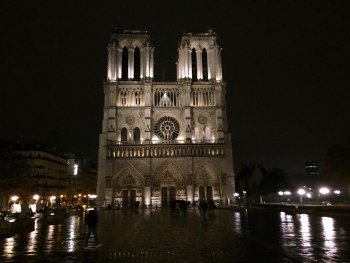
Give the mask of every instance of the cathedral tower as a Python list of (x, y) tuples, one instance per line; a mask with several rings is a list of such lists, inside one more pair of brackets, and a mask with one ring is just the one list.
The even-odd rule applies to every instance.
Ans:
[(107, 80), (104, 85), (104, 111), (102, 123), (102, 131), (99, 138), (98, 177), (97, 193), (100, 201), (113, 205), (131, 206), (137, 201), (144, 205), (166, 206), (170, 200), (182, 199), (192, 202), (204, 199), (226, 204), (233, 200), (234, 184), (232, 149), (226, 114), (225, 95), (225, 84), (222, 80), (221, 50), (217, 43), (216, 34), (211, 30), (205, 33), (185, 33), (179, 41), (177, 68), (177, 82), (153, 82), (154, 62), (153, 58), (154, 50), (151, 38), (147, 31), (125, 30), (118, 30), (111, 35), (108, 52)]

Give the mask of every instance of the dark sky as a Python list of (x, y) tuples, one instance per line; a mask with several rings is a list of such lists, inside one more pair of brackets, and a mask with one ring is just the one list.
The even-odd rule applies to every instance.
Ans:
[(55, 145), (63, 151), (71, 151), (96, 162), (97, 157), (98, 135), (101, 129), (103, 98), (103, 82), (106, 77), (106, 48), (110, 33), (115, 26), (127, 29), (149, 30), (154, 40), (156, 76), (158, 80), (175, 80), (177, 43), (184, 31), (206, 31), (210, 26), (218, 35), (218, 39), (222, 48), (223, 76), (227, 85), (231, 127), (236, 171), (244, 164), (260, 163), (267, 168), (279, 167), (291, 174), (303, 171), (304, 162), (309, 159), (320, 161), (321, 168), (327, 149), (333, 144), (347, 141), (350, 131), (350, 8), (346, 1), (189, 1), (148, 1), (96, 1), (95, 5), (87, 1), (9, 1), (0, 4), (0, 32), (1, 36), (0, 53), (1, 90), (0, 97), (0, 138), (27, 141), (40, 140), (47, 144)]

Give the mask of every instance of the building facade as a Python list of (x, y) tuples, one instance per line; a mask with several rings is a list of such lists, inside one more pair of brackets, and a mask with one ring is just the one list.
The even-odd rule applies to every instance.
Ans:
[(154, 80), (154, 49), (151, 37), (147, 31), (125, 30), (117, 30), (111, 34), (108, 50), (107, 79), (104, 85), (104, 101), (102, 131), (99, 138), (97, 194), (100, 202), (105, 204), (129, 206), (137, 201), (144, 205), (166, 206), (170, 200), (179, 199), (194, 202), (204, 199), (226, 204), (232, 202), (234, 190), (234, 178), (231, 139), (228, 127), (225, 97), (226, 87), (222, 79), (221, 50), (217, 42), (216, 34), (210, 30), (204, 33), (187, 33), (182, 36), (178, 44), (177, 82), (158, 82)]

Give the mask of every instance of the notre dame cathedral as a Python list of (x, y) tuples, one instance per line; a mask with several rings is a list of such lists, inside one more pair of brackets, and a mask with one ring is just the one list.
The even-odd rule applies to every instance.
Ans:
[(231, 139), (228, 127), (226, 107), (226, 88), (222, 75), (221, 49), (217, 42), (217, 36), (212, 30), (202, 33), (184, 33), (178, 44), (177, 73), (177, 82), (160, 82), (154, 80), (154, 48), (149, 31), (119, 29), (111, 34), (108, 46), (107, 79), (104, 85), (104, 101), (102, 129), (99, 139), (97, 196), (105, 204), (131, 206), (137, 201), (146, 206), (166, 206), (170, 200), (184, 200), (195, 202), (205, 199), (222, 204), (228, 204), (234, 201), (234, 177)]

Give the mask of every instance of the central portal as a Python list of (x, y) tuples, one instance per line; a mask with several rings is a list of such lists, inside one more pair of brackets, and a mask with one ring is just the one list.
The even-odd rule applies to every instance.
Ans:
[(162, 187), (161, 190), (161, 206), (164, 207), (168, 206), (170, 200), (176, 200), (176, 188), (173, 186), (170, 187)]
[(125, 207), (133, 207), (135, 205), (136, 199), (136, 190), (123, 190), (122, 195), (122, 206)]

